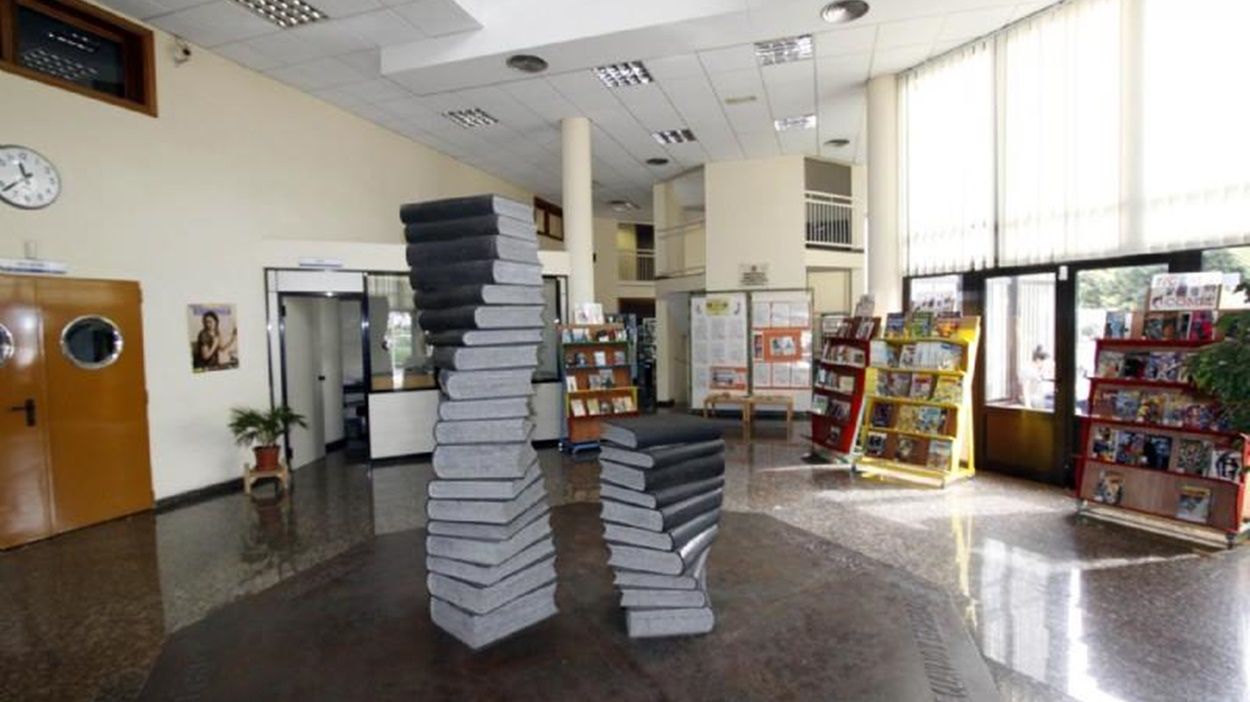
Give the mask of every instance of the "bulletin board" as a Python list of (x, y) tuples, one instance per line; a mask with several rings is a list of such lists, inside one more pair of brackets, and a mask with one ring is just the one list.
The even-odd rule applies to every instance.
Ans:
[(759, 394), (791, 396), (796, 411), (809, 411), (811, 406), (812, 352), (812, 303), (810, 290), (776, 290), (750, 292), (751, 358), (751, 392)]
[(705, 398), (710, 394), (728, 393), (732, 395), (746, 395), (750, 387), (749, 371), (748, 294), (739, 292), (694, 294), (690, 298), (691, 388), (691, 407), (701, 407)]

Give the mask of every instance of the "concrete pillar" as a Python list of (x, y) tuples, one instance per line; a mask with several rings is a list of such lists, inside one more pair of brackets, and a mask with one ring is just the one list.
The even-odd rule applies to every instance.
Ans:
[(867, 123), (868, 139), (867, 162), (867, 290), (875, 299), (876, 315), (903, 310), (902, 287), (902, 269), (900, 255), (898, 217), (899, 203), (898, 160), (897, 83), (895, 75), (881, 75), (869, 81), (867, 89)]
[(590, 123), (586, 117), (570, 117), (562, 120), (563, 214), (565, 245), (570, 258), (569, 303), (574, 306), (595, 301), (594, 268), (594, 232), (592, 190), (592, 165)]

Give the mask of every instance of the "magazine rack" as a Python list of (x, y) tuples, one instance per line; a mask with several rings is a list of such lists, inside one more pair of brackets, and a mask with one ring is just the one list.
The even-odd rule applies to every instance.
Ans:
[(1207, 541), (1221, 537), (1230, 548), (1245, 528), (1245, 481), (1242, 469), (1247, 458), (1243, 438), (1219, 427), (1217, 402), (1199, 392), (1186, 375), (1186, 357), (1211, 341), (1131, 339), (1100, 339), (1096, 345), (1096, 377), (1091, 378), (1090, 412), (1082, 418), (1081, 452), (1077, 467), (1076, 494), (1080, 513), (1178, 537)]
[(880, 318), (862, 317), (844, 317), (836, 329), (829, 330), (823, 337), (821, 352), (813, 376), (811, 419), (811, 442), (830, 451), (835, 459), (852, 462), (863, 410), (866, 386), (866, 375), (872, 338), (878, 331)]
[(910, 318), (896, 313), (887, 317), (883, 338), (875, 342), (866, 376), (868, 391), (859, 434), (862, 454), (855, 465), (858, 470), (940, 488), (975, 474), (971, 387), (980, 332), (979, 316), (935, 317), (929, 312), (915, 312)]
[(605, 417), (633, 416), (638, 413), (637, 387), (632, 382), (630, 341), (626, 330), (622, 324), (575, 324), (559, 326), (561, 375), (565, 390), (564, 414), (565, 428), (562, 446), (571, 452), (597, 449), (601, 432), (601, 419)]

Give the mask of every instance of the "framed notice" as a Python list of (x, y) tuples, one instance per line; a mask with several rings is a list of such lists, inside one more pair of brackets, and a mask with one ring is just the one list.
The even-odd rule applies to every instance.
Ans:
[(709, 293), (691, 296), (691, 329), (690, 333), (691, 353), (691, 406), (699, 407), (708, 394), (726, 392), (745, 395), (749, 388), (749, 370), (750, 360), (748, 318), (748, 298), (746, 293)]
[(1220, 296), (1224, 286), (1224, 274), (1217, 271), (1196, 273), (1164, 274), (1155, 275), (1152, 279), (1148, 301), (1149, 311), (1215, 310), (1219, 308)]

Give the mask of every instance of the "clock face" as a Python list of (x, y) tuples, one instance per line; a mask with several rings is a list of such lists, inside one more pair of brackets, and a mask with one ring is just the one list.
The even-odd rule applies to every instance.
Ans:
[(58, 172), (51, 162), (34, 150), (20, 146), (0, 146), (0, 200), (17, 207), (27, 209), (35, 209), (49, 206), (58, 196), (61, 189), (61, 180)]

